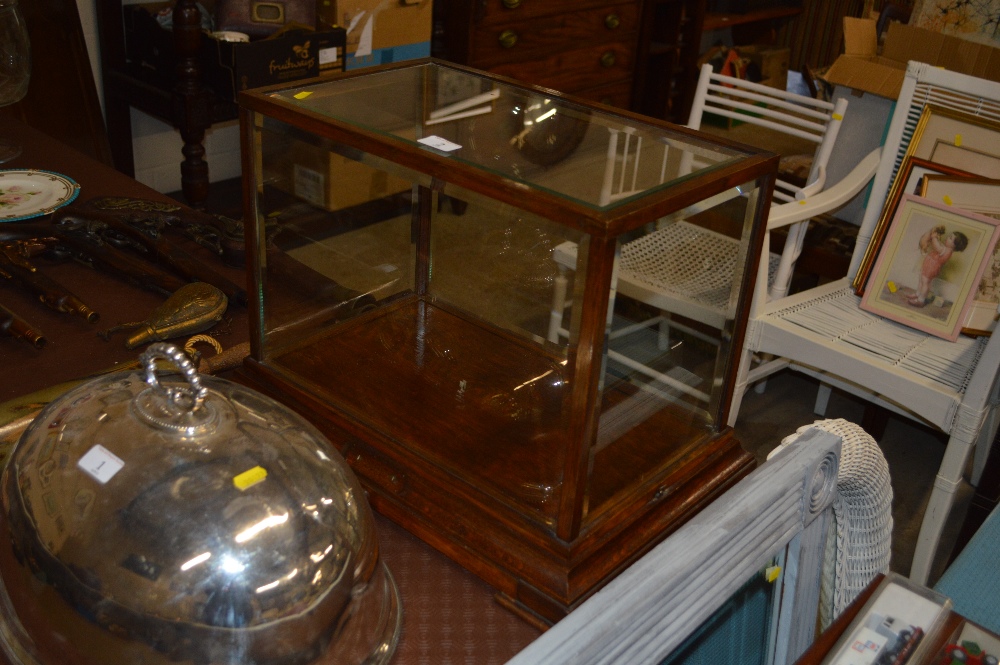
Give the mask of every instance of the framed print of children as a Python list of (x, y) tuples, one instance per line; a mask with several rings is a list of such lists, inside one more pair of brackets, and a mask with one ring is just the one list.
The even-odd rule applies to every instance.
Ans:
[(1000, 235), (1000, 220), (973, 213), (909, 194), (903, 196), (888, 230), (861, 304), (862, 308), (929, 333), (952, 340), (957, 338), (986, 264)]
[(937, 225), (920, 236), (919, 245), (923, 257), (918, 270), (919, 274), (915, 291), (907, 296), (907, 302), (916, 307), (923, 307), (936, 299), (931, 293), (931, 284), (940, 274), (955, 252), (961, 252), (965, 250), (969, 243), (968, 237), (961, 231), (947, 232), (945, 225)]

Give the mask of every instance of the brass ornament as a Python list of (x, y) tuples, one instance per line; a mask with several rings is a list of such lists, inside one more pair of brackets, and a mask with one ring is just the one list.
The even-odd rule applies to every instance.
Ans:
[(127, 338), (125, 345), (127, 349), (133, 349), (141, 345), (157, 341), (162, 341), (201, 332), (210, 328), (221, 320), (228, 306), (228, 299), (221, 290), (205, 282), (193, 282), (180, 288), (143, 321), (119, 325), (101, 334), (106, 340), (112, 333), (125, 329), (139, 328)]

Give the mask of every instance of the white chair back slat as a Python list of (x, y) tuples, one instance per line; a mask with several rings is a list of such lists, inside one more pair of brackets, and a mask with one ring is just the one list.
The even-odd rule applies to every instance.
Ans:
[[(833, 103), (813, 98), (805, 98), (801, 95), (765, 85), (712, 73), (711, 80), (729, 82), (738, 81), (739, 88), (764, 94), (770, 99), (790, 100), (791, 106), (800, 107), (810, 106), (820, 109), (824, 109), (828, 112), (833, 109)], [(702, 65), (703, 69), (712, 65)]]
[[(738, 98), (767, 104), (774, 109), (780, 109), (794, 115), (816, 119), (824, 122), (828, 120), (833, 107), (832, 103), (825, 103), (821, 106), (813, 108), (802, 103), (791, 102), (785, 101), (774, 93), (781, 92), (777, 89), (771, 89), (772, 93), (766, 94), (755, 93), (735, 86), (731, 83), (721, 84), (714, 84), (710, 83), (707, 89), (718, 94), (709, 96), (709, 100), (721, 97), (725, 99)], [(713, 80), (720, 80), (719, 76), (713, 76)], [(811, 98), (803, 98), (807, 101)]]
[(718, 97), (706, 99), (706, 112), (743, 121), (747, 123), (761, 125), (786, 133), (793, 133), (797, 136), (816, 143), (820, 143), (826, 130), (825, 124), (805, 120), (756, 105)]

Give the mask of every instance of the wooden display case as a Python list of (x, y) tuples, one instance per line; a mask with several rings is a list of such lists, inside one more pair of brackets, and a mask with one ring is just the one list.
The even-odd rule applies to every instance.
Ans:
[[(241, 377), (307, 416), (337, 445), (369, 491), (374, 507), (496, 587), (503, 601), (544, 623), (557, 620), (750, 470), (753, 464), (726, 424), (778, 157), (627, 112), (615, 113), (464, 67), (430, 60), (361, 71), (338, 79), (244, 92), (240, 95), (251, 310), (251, 353)], [(678, 227), (701, 232), (734, 249), (729, 263), (706, 260), (697, 271), (717, 278), (722, 303), (717, 316), (698, 318), (695, 302), (652, 301), (633, 270), (625, 285), (623, 259), (637, 243)], [(662, 252), (667, 259), (700, 249), (679, 241)], [(677, 283), (700, 275), (674, 275)]]

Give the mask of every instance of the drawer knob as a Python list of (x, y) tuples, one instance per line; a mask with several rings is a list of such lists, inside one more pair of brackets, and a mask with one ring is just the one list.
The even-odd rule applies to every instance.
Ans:
[(610, 51), (603, 53), (600, 59), (600, 63), (602, 67), (609, 68), (616, 64), (616, 57), (614, 53)]
[(621, 23), (620, 17), (616, 14), (611, 13), (605, 17), (604, 23), (607, 28), (611, 30), (617, 29)]
[(518, 8), (521, 4), (522, 0), (502, 0), (503, 6), (509, 9), (514, 9)]
[(512, 48), (518, 43), (518, 36), (516, 32), (508, 29), (501, 32), (498, 38), (500, 45), (504, 48)]

